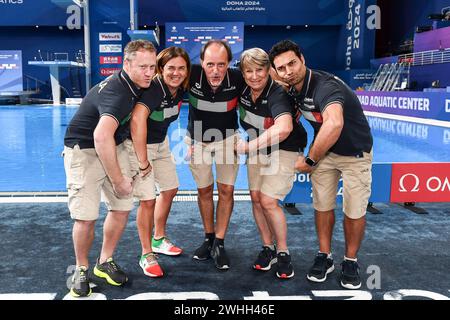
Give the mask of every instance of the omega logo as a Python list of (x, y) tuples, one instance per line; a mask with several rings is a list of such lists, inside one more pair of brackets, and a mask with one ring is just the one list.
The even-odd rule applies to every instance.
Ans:
[[(418, 192), (419, 190), (420, 179), (416, 174), (409, 173), (402, 176), (399, 181), (399, 192)], [(427, 190), (431, 192), (439, 192), (450, 191), (450, 182), (448, 176), (443, 180), (439, 177), (434, 176), (427, 179), (426, 186)], [(414, 184), (413, 188), (409, 190), (405, 188), (405, 184), (404, 180), (409, 176), (414, 177)]]

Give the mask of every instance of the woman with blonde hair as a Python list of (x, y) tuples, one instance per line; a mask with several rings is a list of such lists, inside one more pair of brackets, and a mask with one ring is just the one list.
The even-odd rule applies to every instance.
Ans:
[(271, 269), (272, 264), (276, 263), (276, 274), (278, 278), (284, 279), (294, 277), (294, 272), (287, 244), (287, 226), (284, 214), (278, 203), (285, 198), (291, 189), (295, 178), (295, 163), (306, 144), (306, 132), (303, 127), (296, 122), (295, 117), (296, 112), (285, 90), (270, 77), (270, 61), (267, 53), (259, 48), (253, 48), (243, 52), (240, 61), (240, 67), (247, 86), (242, 93), (239, 99), (240, 124), (248, 134), (248, 141), (240, 140), (237, 145), (236, 149), (239, 154), (248, 154), (247, 161), (248, 180), (252, 203), (252, 211), (263, 243), (263, 247), (252, 267), (257, 270), (266, 271)]

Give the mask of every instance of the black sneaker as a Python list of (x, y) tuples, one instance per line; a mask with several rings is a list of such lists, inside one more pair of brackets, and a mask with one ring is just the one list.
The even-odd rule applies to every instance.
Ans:
[(359, 273), (359, 266), (357, 262), (355, 261), (348, 260), (344, 260), (341, 265), (342, 269), (341, 275), (341, 279), (340, 283), (342, 287), (349, 289), (359, 289), (361, 286), (361, 281)]
[(277, 269), (276, 274), (278, 278), (284, 279), (288, 279), (293, 277), (294, 276), (294, 272), (293, 267), (291, 263), (291, 256), (285, 252), (279, 252), (277, 255)]
[(225, 250), (224, 245), (220, 244), (215, 240), (211, 251), (211, 255), (214, 259), (215, 264), (218, 269), (223, 270), (228, 270), (230, 267), (230, 262), (227, 254)]
[(259, 254), (253, 265), (253, 268), (257, 270), (267, 271), (271, 269), (272, 264), (275, 264), (277, 261), (277, 255), (275, 250), (271, 250), (269, 247), (265, 246), (264, 245), (262, 250)]
[(193, 258), (194, 259), (202, 261), (211, 258), (212, 240), (208, 238), (205, 238), (204, 241), (200, 247), (196, 249), (194, 253)]
[(77, 266), (73, 275), (72, 280), (72, 286), (71, 284), (70, 294), (74, 297), (87, 297), (91, 295), (92, 291), (89, 284), (88, 275), (88, 269), (84, 266)]
[(328, 258), (328, 254), (319, 252), (315, 257), (313, 266), (310, 268), (307, 274), (307, 279), (314, 282), (323, 282), (327, 279), (327, 275), (335, 270), (333, 260), (334, 259)]
[(116, 286), (120, 286), (126, 283), (128, 279), (124, 271), (114, 262), (112, 258), (108, 258), (106, 262), (100, 264), (98, 259), (94, 269), (94, 273), (97, 277), (105, 279), (110, 284)]

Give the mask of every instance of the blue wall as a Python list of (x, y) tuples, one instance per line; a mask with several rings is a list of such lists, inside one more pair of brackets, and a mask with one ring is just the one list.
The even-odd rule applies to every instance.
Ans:
[[(51, 94), (49, 72), (48, 68), (29, 66), (28, 61), (34, 60), (34, 56), (39, 60), (38, 50), (40, 50), (45, 61), (47, 52), (51, 53), (58, 52), (67, 52), (69, 55), (69, 60), (75, 60), (75, 55), (78, 50), (83, 50), (84, 46), (82, 30), (68, 30), (66, 27), (61, 30), (57, 27), (2, 27), (2, 31), (0, 34), (0, 50), (22, 50), (24, 85), (24, 90), (27, 90), (25, 76), (28, 75), (40, 79), (49, 85), (39, 85), (42, 92), (38, 97), (47, 99), (51, 99)], [(60, 69), (61, 83), (71, 94), (71, 85), (68, 76), (68, 69)], [(84, 71), (81, 71), (82, 88), (84, 88)], [(63, 92), (61, 96), (63, 99), (66, 95)]]
[(445, 64), (440, 64), (421, 66), (417, 66), (411, 67), (410, 76), (410, 81), (413, 82), (413, 81), (417, 83), (417, 90), (421, 90), (424, 88), (430, 88), (433, 81), (439, 80), (440, 84), (440, 87), (445, 87), (450, 86), (450, 63), (443, 63)]
[[(336, 48), (340, 31), (340, 26), (315, 26), (306, 28), (303, 26), (292, 26), (289, 30), (284, 26), (246, 26), (244, 30), (244, 49), (255, 47), (259, 47), (267, 51), (277, 42), (285, 39), (289, 39), (299, 44), (303, 49), (306, 60), (309, 67), (319, 69), (331, 71), (336, 69)], [(158, 51), (166, 47), (165, 38), (165, 27), (161, 26), (161, 42), (159, 47), (157, 47)], [(329, 50), (323, 50), (323, 46), (333, 48)]]
[[(307, 64), (311, 68), (321, 69), (330, 71), (336, 69), (336, 48), (338, 44), (338, 38), (340, 31), (340, 26), (313, 26), (306, 28), (303, 26), (293, 26), (289, 29), (279, 26), (256, 26), (253, 28), (249, 25), (245, 29), (244, 40), (244, 48), (259, 47), (268, 51), (277, 42), (285, 39), (289, 39), (297, 43), (302, 47)], [(330, 48), (330, 50), (324, 50), (324, 48)]]
[(8, 1), (3, 1), (0, 3), (1, 9), (0, 26), (33, 26), (37, 25), (44, 26), (55, 26), (66, 25), (66, 20), (69, 15), (66, 13), (67, 7), (75, 4), (72, 0), (27, 0), (17, 1), (12, 2)]

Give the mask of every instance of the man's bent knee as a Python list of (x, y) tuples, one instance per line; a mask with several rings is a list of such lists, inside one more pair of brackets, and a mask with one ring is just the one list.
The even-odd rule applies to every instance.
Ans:
[(230, 198), (230, 200), (233, 196), (234, 191), (234, 187), (233, 185), (229, 185), (218, 183), (218, 188), (219, 198)]

